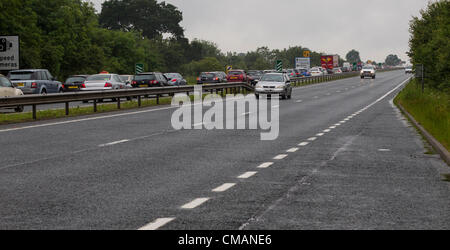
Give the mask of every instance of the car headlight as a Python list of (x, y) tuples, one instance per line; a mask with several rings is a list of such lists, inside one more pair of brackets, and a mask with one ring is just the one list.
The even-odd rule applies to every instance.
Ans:
[(282, 89), (286, 86), (281, 85), (280, 86), (276, 86), (277, 89)]

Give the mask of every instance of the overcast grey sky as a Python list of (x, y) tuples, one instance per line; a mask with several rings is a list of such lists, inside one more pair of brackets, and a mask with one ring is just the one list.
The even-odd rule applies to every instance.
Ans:
[[(315, 51), (327, 53), (336, 53), (344, 57), (349, 50), (354, 49), (358, 50), (363, 61), (369, 60), (383, 61), (388, 54), (397, 54), (402, 60), (408, 60), (407, 56), (409, 35), (408, 29), (411, 18), (419, 15), (419, 11), (427, 6), (428, 0), (272, 0), (165, 0), (176, 6), (183, 12), (184, 19), (181, 25), (185, 28), (185, 36), (190, 39), (197, 38), (215, 42), (223, 52), (231, 51), (236, 52), (246, 52), (262, 46), (267, 46), (271, 49), (281, 49), (297, 45), (310, 48)], [(103, 0), (91, 0), (99, 11)]]

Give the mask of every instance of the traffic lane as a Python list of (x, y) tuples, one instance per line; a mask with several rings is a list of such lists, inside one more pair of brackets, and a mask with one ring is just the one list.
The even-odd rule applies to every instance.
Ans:
[[(63, 155), (78, 152), (83, 152), (99, 145), (109, 143), (146, 136), (150, 136), (172, 130), (170, 122), (173, 109), (166, 106), (159, 108), (150, 108), (144, 109), (144, 113), (115, 117), (109, 114), (93, 115), (83, 117), (66, 119), (58, 119), (54, 122), (67, 121), (95, 117), (111, 117), (111, 118), (78, 122), (45, 127), (38, 127), (22, 130), (2, 132), (1, 143), (9, 146), (1, 149), (4, 153), (5, 157), (0, 168), (5, 167), (14, 166), (18, 164), (34, 162), (38, 160), (52, 160)], [(312, 88), (296, 92), (299, 97), (318, 94), (318, 91), (323, 93), (329, 90), (329, 85), (316, 86), (319, 88)], [(281, 116), (288, 113), (297, 112), (298, 108), (302, 109), (302, 106), (293, 105), (288, 101), (282, 101)], [(322, 105), (328, 102), (332, 103), (339, 100), (340, 95), (335, 95), (321, 101), (312, 105)], [(38, 122), (15, 125), (2, 126), (2, 128), (9, 128), (26, 126), (30, 125), (33, 126), (48, 123), (46, 122)], [(339, 82), (333, 85), (340, 88), (342, 84), (354, 84), (360, 81), (356, 78), (352, 78), (346, 81)], [(364, 103), (367, 100), (358, 96), (353, 96), (350, 104)], [(360, 87), (359, 92), (354, 88), (355, 95), (365, 95)], [(135, 112), (124, 111), (117, 114), (135, 113)], [(20, 157), (14, 154), (7, 153), (10, 152), (19, 152)], [(344, 108), (339, 111), (345, 113), (347, 108)], [(376, 84), (377, 87), (386, 84)], [(286, 109), (285, 106), (292, 107)], [(357, 102), (355, 98), (360, 99)], [(381, 82), (382, 78), (377, 81)]]
[[(19, 190), (23, 196), (7, 197), (3, 204), (8, 204), (2, 217), (8, 219), (0, 224), (8, 228), (18, 225), (30, 228), (38, 228), (46, 225), (35, 224), (28, 218), (43, 217), (49, 227), (77, 228), (126, 228), (141, 225), (145, 221), (151, 221), (158, 216), (176, 216), (182, 213), (179, 206), (201, 195), (207, 190), (238, 175), (248, 167), (253, 168), (257, 162), (247, 163), (249, 158), (257, 161), (275, 153), (278, 149), (294, 143), (299, 138), (293, 138), (292, 134), (310, 135), (323, 121), (323, 116), (309, 121), (318, 121), (308, 127), (291, 126), (292, 124), (282, 123), (282, 133), (279, 141), (260, 143), (258, 131), (239, 131), (243, 134), (236, 134), (236, 131), (186, 131), (182, 133), (172, 133), (151, 139), (152, 144), (148, 143), (149, 138), (89, 151), (82, 155), (74, 155), (65, 160), (54, 162), (41, 162), (22, 168), (11, 168), (3, 171), (5, 189)], [(129, 200), (128, 190), (138, 193), (143, 193), (142, 201), (139, 196), (135, 199)], [(22, 186), (16, 186), (7, 180), (20, 180), (24, 178), (29, 180)], [(166, 152), (185, 152), (187, 156), (174, 157)], [(59, 216), (55, 216), (55, 208), (45, 204), (53, 204), (62, 204), (57, 209)], [(39, 204), (37, 207), (32, 204), (22, 202), (31, 200)], [(154, 183), (161, 185), (159, 190), (150, 185)], [(147, 190), (156, 190), (154, 195), (149, 195)], [(42, 187), (36, 195), (34, 187)], [(86, 197), (85, 202), (79, 201), (79, 197)], [(86, 213), (96, 215), (91, 217), (85, 217)], [(40, 197), (36, 201), (29, 197)], [(221, 137), (216, 133), (225, 133)], [(182, 166), (180, 170), (172, 168)], [(135, 142), (143, 145), (134, 146)], [(137, 182), (141, 186), (134, 186)], [(190, 163), (183, 159), (189, 159)], [(142, 203), (133, 202), (137, 200)], [(19, 215), (14, 213), (20, 211)], [(294, 112), (293, 116), (298, 117)]]
[(435, 229), (450, 229), (450, 185), (442, 180), (441, 171), (445, 168), (445, 164), (439, 157), (427, 155), (421, 138), (413, 128), (407, 127), (387, 100), (372, 108), (371, 112), (365, 112), (321, 141), (317, 141), (317, 150), (321, 150), (331, 143), (342, 145), (333, 156), (321, 161), (305, 162), (305, 154), (295, 154), (286, 165), (305, 167), (309, 169), (319, 165), (316, 172), (299, 172), (309, 176), (300, 182), (292, 182), (292, 186), (281, 200), (264, 213), (255, 213), (256, 221), (252, 221), (244, 229)]

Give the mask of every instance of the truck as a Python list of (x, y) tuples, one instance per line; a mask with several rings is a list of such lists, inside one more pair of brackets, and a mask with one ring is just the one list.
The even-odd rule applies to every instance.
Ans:
[(332, 70), (334, 68), (339, 67), (339, 56), (337, 55), (325, 55), (321, 56), (321, 64), (322, 68), (328, 69)]
[(352, 69), (352, 67), (350, 63), (348, 62), (344, 62), (343, 65), (343, 69), (342, 67), (343, 72), (350, 72)]

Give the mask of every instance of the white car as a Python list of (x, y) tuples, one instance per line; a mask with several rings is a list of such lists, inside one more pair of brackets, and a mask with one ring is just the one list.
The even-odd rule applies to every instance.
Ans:
[(86, 78), (85, 82), (82, 84), (80, 90), (83, 91), (91, 91), (112, 90), (122, 89), (126, 88), (126, 83), (122, 81), (118, 74), (97, 74), (96, 75), (92, 75)]
[(324, 75), (323, 71), (319, 68), (315, 67), (316, 68), (313, 68), (310, 70), (311, 76), (322, 76)]
[[(20, 96), (24, 95), (22, 91), (14, 86), (10, 80), (4, 76), (0, 74), (0, 98), (9, 97)], [(24, 108), (23, 106), (19, 106), (15, 107), (11, 107), (17, 112), (23, 112)]]
[(370, 65), (367, 65), (363, 67), (360, 73), (361, 79), (364, 79), (366, 77), (371, 77), (373, 79), (377, 78), (376, 77), (376, 71), (374, 66)]
[(408, 66), (406, 67), (405, 68), (405, 74), (411, 73), (412, 75), (413, 71), (412, 66)]

